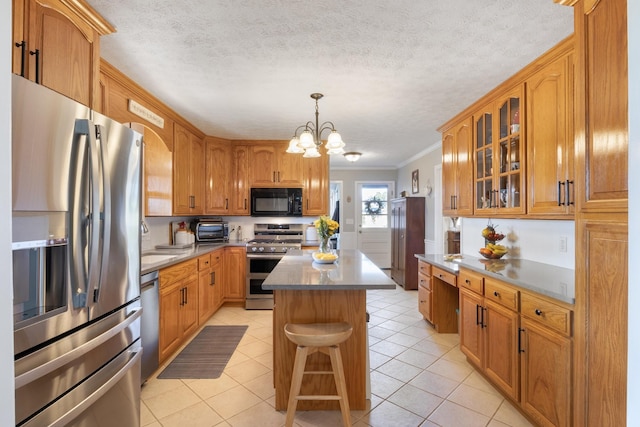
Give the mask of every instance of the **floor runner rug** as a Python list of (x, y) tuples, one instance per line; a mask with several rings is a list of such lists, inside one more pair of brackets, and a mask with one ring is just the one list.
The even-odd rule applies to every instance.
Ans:
[(202, 330), (175, 358), (158, 376), (159, 379), (214, 379), (220, 376), (248, 327), (244, 325), (234, 326), (216, 325), (214, 326), (205, 326)]

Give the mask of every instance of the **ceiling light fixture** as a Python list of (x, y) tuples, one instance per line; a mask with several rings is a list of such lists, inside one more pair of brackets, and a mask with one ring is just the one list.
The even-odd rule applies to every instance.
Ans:
[[(331, 132), (328, 136), (325, 146), (328, 154), (344, 154), (344, 148), (345, 144), (340, 135), (336, 130), (332, 122), (327, 121), (319, 125), (319, 117), (318, 100), (322, 98), (324, 94), (318, 93), (313, 93), (309, 96), (315, 100), (315, 124), (309, 120), (306, 124), (300, 126), (295, 130), (294, 135), (289, 144), (287, 151), (289, 153), (304, 153), (303, 157), (318, 157), (321, 155), (318, 149), (322, 144), (321, 135), (323, 131), (330, 130)], [(303, 132), (298, 135), (299, 130)]]
[(343, 154), (347, 161), (348, 160), (350, 162), (355, 162), (361, 157), (362, 153), (358, 152), (347, 152)]

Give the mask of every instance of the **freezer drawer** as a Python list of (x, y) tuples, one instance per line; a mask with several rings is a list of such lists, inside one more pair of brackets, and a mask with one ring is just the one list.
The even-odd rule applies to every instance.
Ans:
[(140, 372), (142, 349), (137, 345), (133, 345), (78, 386), (32, 418), (18, 425), (27, 427), (44, 426), (90, 427), (138, 427), (140, 423)]
[[(106, 368), (113, 365), (114, 360), (123, 358), (125, 353), (137, 353), (140, 346), (140, 324), (141, 310), (138, 299), (126, 307), (39, 350), (15, 361), (15, 408), (17, 426), (32, 421), (35, 413), (42, 420), (42, 411), (60, 416), (61, 409), (54, 410), (50, 408), (65, 408), (76, 405), (61, 402), (73, 402), (73, 398), (66, 398), (70, 395), (77, 395), (78, 390), (86, 390), (87, 384), (97, 381), (97, 373), (108, 372), (114, 373), (120, 369)], [(136, 382), (139, 396), (140, 380), (140, 369), (138, 366)], [(47, 423), (31, 425), (50, 425)]]

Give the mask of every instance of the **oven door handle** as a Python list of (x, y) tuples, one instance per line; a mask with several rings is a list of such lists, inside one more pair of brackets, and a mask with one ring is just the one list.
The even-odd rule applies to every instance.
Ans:
[(273, 254), (267, 254), (263, 255), (257, 254), (253, 254), (247, 253), (247, 258), (250, 259), (262, 259), (269, 260), (267, 259), (281, 260), (285, 254), (277, 255)]

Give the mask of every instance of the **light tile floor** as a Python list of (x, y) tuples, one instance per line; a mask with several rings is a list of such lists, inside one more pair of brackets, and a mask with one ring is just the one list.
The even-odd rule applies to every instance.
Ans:
[[(519, 427), (532, 425), (524, 417), (469, 365), (459, 348), (459, 336), (455, 334), (439, 334), (424, 320), (417, 310), (417, 291), (393, 290), (367, 291), (367, 306), (370, 314), (369, 339), (372, 395), (369, 410), (351, 412), (354, 427), (441, 426), (445, 427), (506, 426)], [(285, 413), (274, 410), (275, 394), (272, 383), (272, 311), (248, 310), (237, 307), (222, 307), (207, 324), (245, 324), (249, 327), (221, 377), (214, 380), (171, 380), (151, 378), (142, 388), (141, 425), (151, 427), (188, 426), (192, 427), (241, 426), (280, 427), (284, 425)], [(297, 411), (295, 421), (297, 426), (341, 426), (340, 411)]]

